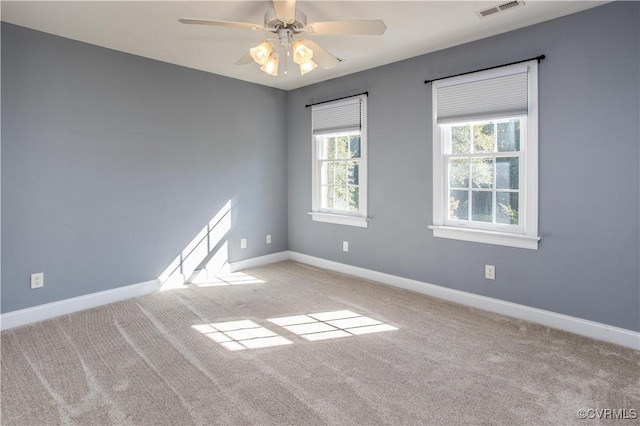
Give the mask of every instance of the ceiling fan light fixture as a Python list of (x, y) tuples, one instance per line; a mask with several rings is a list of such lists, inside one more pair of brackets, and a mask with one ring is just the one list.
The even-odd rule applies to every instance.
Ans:
[(296, 41), (292, 46), (293, 55), (293, 59), (296, 64), (301, 65), (311, 60), (313, 56), (313, 51), (302, 43), (301, 41)]
[(302, 76), (314, 70), (318, 65), (313, 60), (309, 59), (309, 60), (301, 64), (299, 64), (300, 68), (300, 72)]
[(250, 49), (250, 54), (252, 58), (257, 64), (261, 65), (265, 65), (268, 61), (270, 57), (271, 53), (273, 49), (272, 44), (265, 40), (258, 45)]
[(277, 54), (273, 53), (268, 57), (268, 59), (260, 68), (262, 71), (272, 76), (278, 76), (279, 57)]
[[(278, 76), (279, 70), (279, 56), (284, 54), (283, 69), (283, 74), (287, 76), (287, 68), (291, 56), (294, 63), (300, 66), (301, 76), (311, 72), (320, 65), (324, 69), (330, 69), (338, 65), (343, 60), (336, 57), (312, 40), (298, 37), (302, 37), (301, 33), (307, 33), (321, 35), (383, 35), (387, 28), (385, 22), (379, 19), (316, 22), (308, 24), (306, 15), (296, 7), (297, 0), (269, 0), (273, 7), (265, 13), (263, 25), (253, 23), (206, 19), (180, 18), (179, 22), (184, 24), (207, 25), (248, 29), (256, 31), (266, 31), (272, 33), (276, 36), (265, 39), (236, 61), (236, 65), (246, 65), (253, 61), (258, 64), (262, 71), (273, 76)], [(524, 0), (503, 0), (508, 2), (498, 7), (503, 8), (509, 8), (516, 4), (524, 4)]]

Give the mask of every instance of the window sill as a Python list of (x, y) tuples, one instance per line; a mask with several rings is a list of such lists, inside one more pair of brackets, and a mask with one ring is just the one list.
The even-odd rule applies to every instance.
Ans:
[(308, 212), (312, 217), (313, 221), (323, 222), (351, 226), (362, 227), (366, 228), (368, 225), (368, 218), (359, 216), (344, 215), (338, 214), (329, 213), (313, 212)]
[(433, 230), (434, 237), (443, 238), (497, 245), (527, 249), (536, 250), (541, 237), (492, 231), (462, 228), (447, 226), (437, 226), (433, 225), (428, 227)]

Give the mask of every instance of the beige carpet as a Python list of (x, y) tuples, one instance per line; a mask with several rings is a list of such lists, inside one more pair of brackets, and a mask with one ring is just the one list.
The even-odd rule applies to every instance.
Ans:
[(75, 424), (80, 425), (175, 424), (282, 425), (469, 424), (638, 424), (639, 420), (579, 419), (578, 410), (587, 408), (591, 417), (603, 416), (603, 408), (628, 418), (640, 411), (640, 352), (584, 338), (292, 262), (285, 262), (246, 271), (220, 280), (154, 294), (2, 332), (1, 364), (1, 408), (3, 425)]

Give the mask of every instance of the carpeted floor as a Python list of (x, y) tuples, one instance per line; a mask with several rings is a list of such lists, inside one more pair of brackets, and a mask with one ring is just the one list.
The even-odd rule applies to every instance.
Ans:
[[(80, 425), (175, 424), (341, 425), (556, 424), (637, 424), (640, 407), (640, 352), (608, 344), (292, 262), (282, 262), (207, 282), (124, 301), (1, 333), (1, 424), (6, 425), (76, 424)], [(578, 412), (586, 409), (593, 419), (582, 420)], [(622, 415), (626, 420), (597, 419)]]

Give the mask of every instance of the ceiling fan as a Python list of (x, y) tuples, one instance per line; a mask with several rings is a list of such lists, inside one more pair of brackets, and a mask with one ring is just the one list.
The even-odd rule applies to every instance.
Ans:
[(244, 65), (255, 61), (265, 73), (274, 76), (278, 75), (280, 54), (285, 53), (284, 74), (287, 75), (287, 62), (286, 58), (292, 55), (295, 63), (299, 65), (301, 76), (313, 70), (319, 65), (323, 68), (328, 69), (333, 68), (342, 61), (317, 44), (312, 40), (299, 37), (303, 32), (312, 35), (382, 35), (386, 30), (386, 24), (381, 20), (361, 20), (317, 22), (308, 24), (306, 15), (296, 8), (296, 0), (273, 0), (273, 8), (266, 13), (264, 19), (264, 24), (188, 18), (180, 18), (179, 22), (186, 24), (208, 25), (241, 28), (257, 31), (267, 31), (273, 33), (275, 37), (268, 38), (253, 48), (236, 62), (237, 65)]

